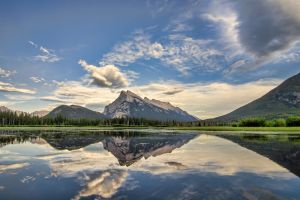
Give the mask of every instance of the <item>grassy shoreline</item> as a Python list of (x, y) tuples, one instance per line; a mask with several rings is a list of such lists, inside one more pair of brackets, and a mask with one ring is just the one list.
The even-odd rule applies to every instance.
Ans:
[(179, 130), (192, 131), (228, 131), (232, 132), (236, 131), (245, 132), (251, 132), (255, 131), (260, 132), (291, 132), (295, 133), (300, 134), (300, 127), (238, 127), (222, 126), (218, 126), (196, 127), (153, 127), (133, 126), (129, 127), (123, 126), (114, 126), (106, 127), (108, 126), (103, 127), (97, 126), (82, 126), (78, 127), (74, 126), (7, 126), (5, 127), (0, 127), (0, 130), (4, 131), (7, 130), (18, 130), (22, 131), (22, 130), (26, 131), (42, 130), (46, 131), (47, 130), (62, 130), (60, 131), (67, 130), (89, 130), (93, 131), (102, 130), (116, 130), (133, 129), (131, 130), (137, 129), (141, 129), (145, 130), (149, 129), (166, 130), (176, 130), (181, 131)]

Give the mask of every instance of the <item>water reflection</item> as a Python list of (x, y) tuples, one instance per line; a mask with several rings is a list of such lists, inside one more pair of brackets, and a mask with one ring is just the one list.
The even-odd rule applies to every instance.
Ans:
[(113, 154), (118, 160), (120, 165), (124, 165), (129, 166), (136, 162), (142, 158), (146, 159), (152, 156), (155, 157), (167, 153), (171, 153), (175, 149), (180, 147), (188, 142), (196, 136), (195, 134), (177, 134), (167, 135), (161, 134), (163, 135), (154, 135), (146, 137), (132, 137), (128, 138), (124, 137), (107, 137), (102, 141), (104, 148)]
[(227, 139), (236, 143), (246, 148), (256, 152), (268, 158), (282, 166), (286, 168), (298, 176), (300, 176), (300, 135), (292, 135), (284, 134), (286, 135), (270, 134), (246, 134), (239, 136), (227, 134), (220, 135), (218, 136)]
[[(0, 137), (1, 146), (0, 151), (0, 199), (147, 199), (298, 199), (300, 183), (299, 178), (287, 167), (275, 159), (262, 154), (259, 150), (243, 145), (249, 143), (266, 144), (269, 138), (258, 139), (249, 135), (238, 136), (230, 135), (213, 135), (190, 133), (161, 133), (129, 132), (63, 133), (48, 133), (44, 132), (30, 133), (4, 134)], [(297, 142), (292, 142), (290, 147), (297, 150)], [(297, 141), (297, 139), (280, 139), (280, 141)], [(281, 153), (289, 152), (286, 147)], [(288, 157), (293, 160), (298, 156)]]

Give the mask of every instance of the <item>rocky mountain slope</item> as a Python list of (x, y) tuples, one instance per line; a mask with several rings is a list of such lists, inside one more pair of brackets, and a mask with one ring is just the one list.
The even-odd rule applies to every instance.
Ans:
[(197, 121), (198, 119), (177, 107), (176, 107), (169, 103), (153, 99), (151, 100), (147, 98), (142, 98), (130, 91), (122, 91), (117, 99), (113, 102), (105, 107), (104, 114), (105, 115), (110, 118), (119, 118), (123, 117), (142, 118), (154, 120), (166, 120), (187, 121)]
[(248, 104), (237, 109), (230, 113), (220, 117), (215, 118), (214, 120), (225, 121), (231, 121), (238, 120), (242, 118), (255, 117), (263, 117), (269, 119), (282, 117), (286, 117), (294, 115), (300, 115), (300, 74), (298, 74), (288, 79), (278, 86), (260, 98)]

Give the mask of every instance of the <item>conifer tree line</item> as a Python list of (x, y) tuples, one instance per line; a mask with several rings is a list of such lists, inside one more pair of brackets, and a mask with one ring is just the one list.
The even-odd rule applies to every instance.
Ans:
[(263, 127), (294, 126), (300, 126), (300, 117), (295, 116), (291, 116), (285, 119), (280, 119), (266, 120), (262, 118), (251, 118), (241, 119), (235, 122), (228, 122), (209, 120), (201, 120), (193, 122), (181, 122), (173, 120), (164, 121), (144, 119), (142, 118), (124, 118), (102, 119), (69, 119), (60, 115), (53, 118), (43, 117), (34, 116), (28, 113), (23, 112), (19, 113), (11, 111), (7, 111), (5, 112), (0, 112), (0, 126), (166, 126), (188, 126), (186, 127), (195, 126), (229, 126), (252, 127), (250, 126)]
[(21, 113), (13, 112), (7, 111), (9, 112), (0, 112), (0, 126), (194, 126), (199, 125), (198, 122), (179, 122), (174, 120), (164, 121), (155, 120), (151, 120), (140, 118), (124, 118), (102, 119), (69, 119), (59, 115), (55, 116), (57, 117), (52, 118), (33, 116), (27, 113)]

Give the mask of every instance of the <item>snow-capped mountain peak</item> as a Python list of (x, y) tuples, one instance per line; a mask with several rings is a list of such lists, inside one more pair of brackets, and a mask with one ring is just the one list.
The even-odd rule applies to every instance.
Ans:
[(148, 97), (143, 98), (132, 92), (128, 90), (126, 91), (121, 91), (120, 95), (115, 101), (105, 107), (104, 114), (109, 117), (116, 118), (125, 117), (142, 118), (156, 120), (166, 120), (187, 121), (194, 121), (198, 120), (198, 119), (190, 115), (186, 112), (168, 102), (165, 102), (153, 99), (151, 100), (147, 98)]

